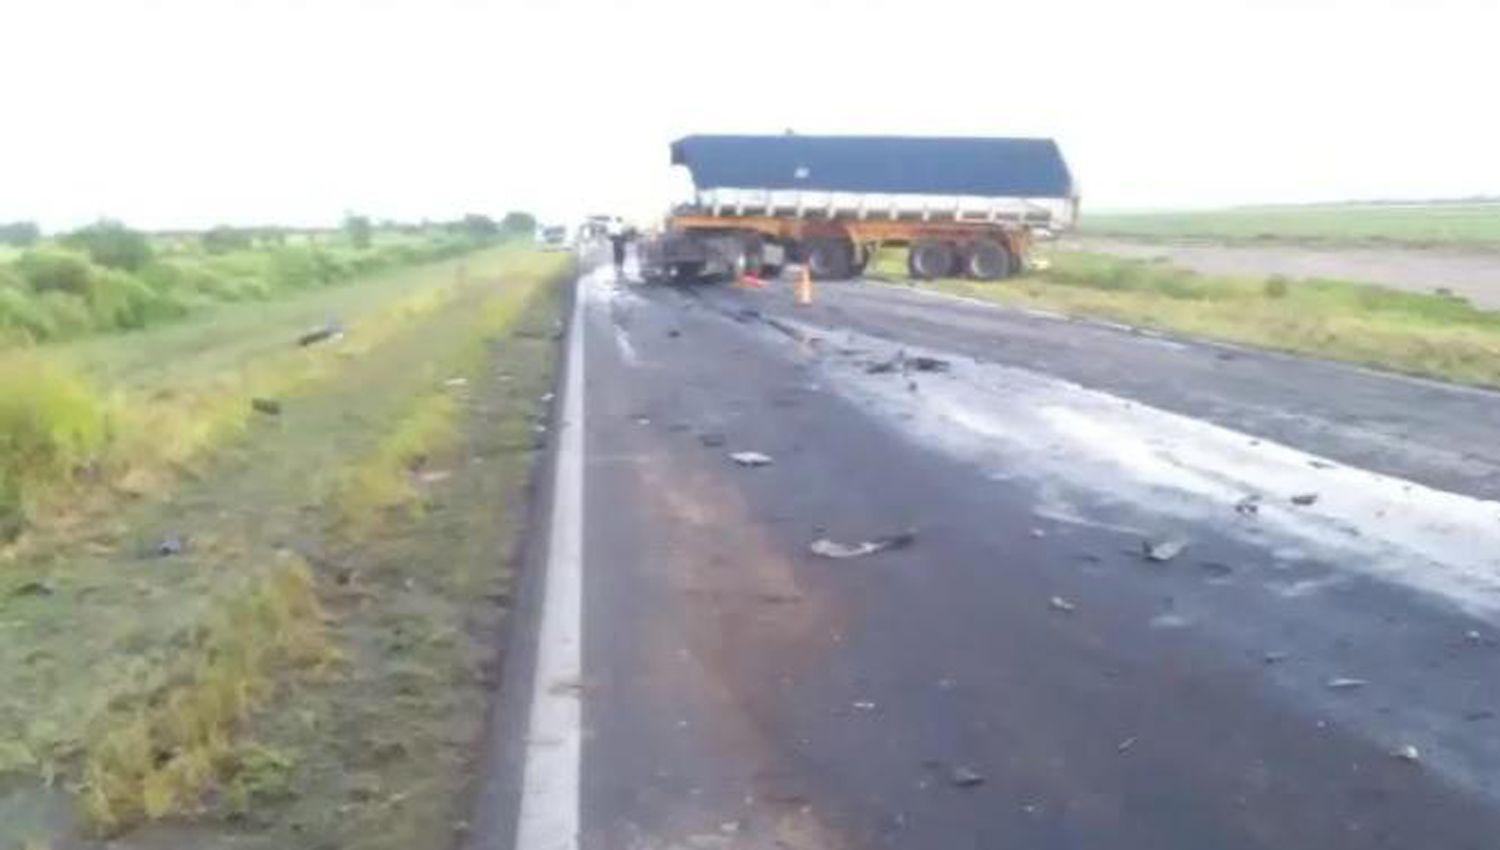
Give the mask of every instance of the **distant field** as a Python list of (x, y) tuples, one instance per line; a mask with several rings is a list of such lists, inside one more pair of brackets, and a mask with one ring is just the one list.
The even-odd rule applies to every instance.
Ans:
[(1154, 239), (1201, 238), (1235, 241), (1274, 239), (1328, 242), (1377, 242), (1418, 245), (1500, 245), (1500, 203), (1479, 204), (1372, 205), (1254, 207), (1186, 212), (1091, 214), (1084, 212), (1079, 229), (1082, 234), (1137, 237)]

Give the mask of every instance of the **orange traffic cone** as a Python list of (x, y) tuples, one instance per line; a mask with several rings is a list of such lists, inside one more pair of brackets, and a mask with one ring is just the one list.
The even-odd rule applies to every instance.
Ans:
[(808, 306), (812, 304), (813, 294), (812, 279), (807, 265), (803, 264), (794, 288), (794, 301), (797, 306)]

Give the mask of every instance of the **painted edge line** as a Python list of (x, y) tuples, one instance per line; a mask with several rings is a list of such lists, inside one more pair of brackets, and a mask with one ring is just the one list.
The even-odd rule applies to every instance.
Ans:
[(581, 699), (580, 692), (582, 648), (582, 579), (584, 382), (583, 310), (587, 275), (577, 278), (569, 328), (565, 378), (562, 388), (562, 414), (555, 430), (558, 439), (550, 526), (532, 692), (523, 757), (522, 778), (514, 850), (575, 850), (579, 842), (581, 749)]

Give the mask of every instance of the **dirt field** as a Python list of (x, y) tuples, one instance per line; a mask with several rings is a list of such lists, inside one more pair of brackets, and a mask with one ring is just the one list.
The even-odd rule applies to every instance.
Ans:
[(1205, 274), (1256, 276), (1280, 275), (1295, 279), (1322, 278), (1378, 284), (1416, 292), (1430, 292), (1444, 288), (1486, 309), (1500, 309), (1500, 252), (1475, 249), (1443, 248), (1321, 247), (1293, 244), (1231, 245), (1208, 242), (1136, 242), (1117, 238), (1081, 237), (1065, 240), (1065, 248), (1140, 258), (1163, 257), (1180, 266)]

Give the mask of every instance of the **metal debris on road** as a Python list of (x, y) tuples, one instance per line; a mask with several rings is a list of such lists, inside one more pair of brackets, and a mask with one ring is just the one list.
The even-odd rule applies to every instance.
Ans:
[(1187, 546), (1187, 541), (1180, 538), (1173, 538), (1161, 541), (1143, 541), (1143, 554), (1146, 559), (1155, 562), (1164, 562), (1169, 561), (1178, 556)]
[(1055, 610), (1066, 613), (1072, 613), (1077, 609), (1075, 604), (1059, 596), (1053, 596), (1049, 601), (1050, 607)]
[(185, 550), (186, 544), (184, 537), (176, 535), (165, 537), (160, 541), (155, 548), (155, 554), (159, 557), (168, 557), (182, 554)]
[(762, 453), (751, 451), (734, 452), (730, 456), (733, 461), (740, 466), (749, 467), (757, 467), (770, 465), (773, 461), (771, 457)]
[(985, 777), (973, 769), (963, 766), (955, 766), (950, 773), (949, 780), (956, 787), (973, 787), (985, 783)]
[(1264, 654), (1262, 659), (1265, 664), (1274, 664), (1285, 660), (1289, 657), (1288, 653), (1280, 651), (1271, 651)]
[(1339, 690), (1347, 690), (1361, 688), (1368, 684), (1367, 680), (1355, 678), (1344, 678), (1340, 677), (1331, 679), (1326, 682), (1326, 686), (1330, 689)]
[(1137, 737), (1132, 736), (1119, 743), (1117, 746), (1117, 752), (1124, 753), (1133, 747), (1137, 740)]
[(823, 557), (835, 559), (845, 559), (861, 557), (890, 549), (902, 548), (911, 544), (916, 538), (915, 532), (908, 531), (897, 534), (853, 544), (844, 544), (824, 538), (820, 538), (809, 545), (809, 549), (813, 554)]
[(1403, 746), (1392, 752), (1392, 756), (1396, 759), (1410, 763), (1417, 763), (1420, 759), (1420, 755), (1419, 750), (1414, 746), (1409, 744)]
[(851, 703), (854, 709), (865, 711), (872, 711), (876, 708), (876, 704), (871, 701), (862, 700)]
[(1298, 506), (1310, 506), (1317, 502), (1319, 497), (1318, 493), (1306, 493), (1292, 496), (1290, 499), (1291, 503)]
[(282, 407), (279, 401), (265, 398), (251, 398), (251, 406), (254, 411), (268, 415), (279, 415), (282, 411)]

